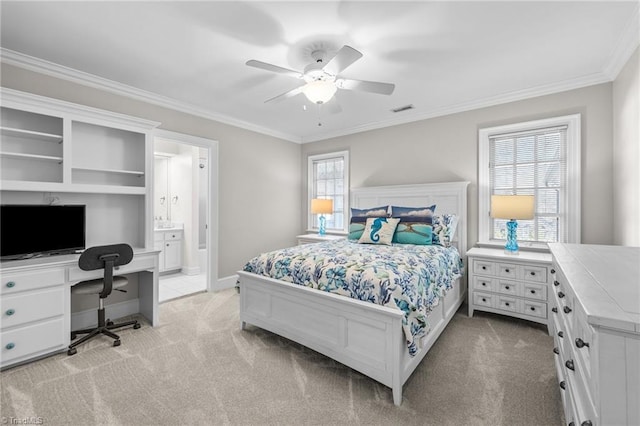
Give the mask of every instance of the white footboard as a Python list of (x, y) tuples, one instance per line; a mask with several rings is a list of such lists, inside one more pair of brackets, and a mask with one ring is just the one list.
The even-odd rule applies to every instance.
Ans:
[(402, 401), (402, 386), (428, 351), (462, 302), (464, 296), (457, 281), (454, 288), (430, 316), (431, 332), (423, 339), (419, 352), (413, 357), (409, 356), (402, 326), (403, 313), (397, 310), (287, 283), (274, 279), (240, 271), (240, 317), (242, 329), (249, 323), (294, 341), (325, 355), (375, 380), (392, 389), (394, 404), (400, 405)]

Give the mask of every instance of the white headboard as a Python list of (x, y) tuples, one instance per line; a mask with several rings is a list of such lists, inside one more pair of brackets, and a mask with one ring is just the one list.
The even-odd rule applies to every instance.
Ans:
[(459, 221), (453, 242), (464, 259), (467, 249), (467, 189), (469, 182), (463, 181), (461, 182), (452, 182), (386, 186), (357, 188), (351, 189), (351, 207), (360, 209), (388, 205), (415, 207), (429, 206), (436, 203), (435, 214), (457, 214)]

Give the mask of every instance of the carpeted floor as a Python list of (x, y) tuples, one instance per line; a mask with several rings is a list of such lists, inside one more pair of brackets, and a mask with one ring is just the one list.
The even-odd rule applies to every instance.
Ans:
[(390, 389), (317, 353), (265, 331), (253, 327), (240, 331), (238, 315), (238, 296), (233, 289), (217, 293), (203, 293), (161, 304), (160, 327), (121, 331), (122, 345), (114, 348), (106, 338), (94, 340), (79, 348), (76, 356), (61, 354), (1, 372), (1, 421), (6, 424), (83, 425), (347, 425), (561, 425), (563, 421), (559, 390), (555, 374), (551, 339), (542, 326), (498, 315), (478, 313), (469, 319), (463, 306), (404, 387), (403, 406), (394, 407)]

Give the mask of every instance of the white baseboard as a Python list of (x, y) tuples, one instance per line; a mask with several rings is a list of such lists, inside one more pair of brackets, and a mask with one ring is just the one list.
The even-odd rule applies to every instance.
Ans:
[(182, 267), (182, 273), (186, 274), (187, 275), (199, 275), (200, 273), (200, 267), (198, 266), (194, 266), (192, 267)]
[(215, 291), (227, 289), (235, 287), (237, 281), (239, 276), (236, 274), (233, 275), (221, 278), (218, 279), (217, 284), (213, 290)]
[[(105, 318), (114, 320), (123, 317), (139, 313), (139, 300), (138, 298), (117, 303), (111, 304), (105, 306)], [(71, 330), (75, 330), (92, 327), (97, 325), (97, 307), (94, 309), (72, 313), (71, 318)]]

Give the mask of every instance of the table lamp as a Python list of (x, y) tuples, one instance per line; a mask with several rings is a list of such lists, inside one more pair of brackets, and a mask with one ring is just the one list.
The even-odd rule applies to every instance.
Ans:
[(505, 247), (505, 253), (510, 254), (517, 255), (519, 248), (517, 242), (517, 233), (516, 235), (517, 226), (516, 219), (525, 220), (534, 218), (534, 203), (535, 197), (532, 195), (491, 195), (491, 212), (490, 217), (498, 219), (509, 219), (506, 224), (507, 228), (507, 241)]
[(319, 214), (319, 235), (323, 237), (326, 233), (325, 225), (326, 223), (326, 219), (323, 214), (333, 214), (333, 200), (329, 199), (311, 199), (311, 214)]

